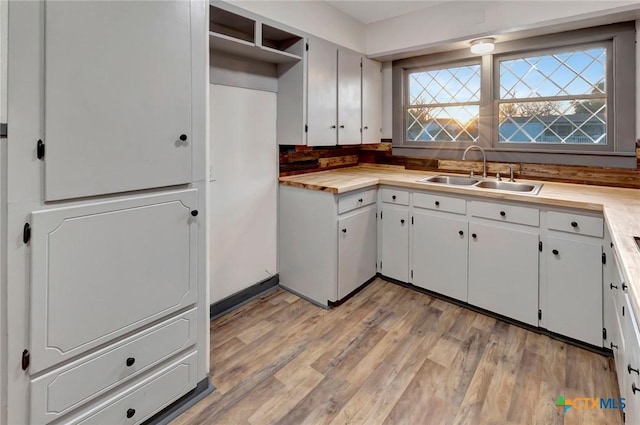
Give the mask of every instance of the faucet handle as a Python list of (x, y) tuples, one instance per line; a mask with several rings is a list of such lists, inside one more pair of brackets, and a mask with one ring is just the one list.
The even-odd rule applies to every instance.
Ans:
[(499, 181), (503, 180), (501, 178), (501, 176), (499, 172), (498, 171), (496, 174), (496, 179)]
[(470, 178), (473, 178), (474, 176), (474, 171), (475, 170), (471, 169), (469, 175)]

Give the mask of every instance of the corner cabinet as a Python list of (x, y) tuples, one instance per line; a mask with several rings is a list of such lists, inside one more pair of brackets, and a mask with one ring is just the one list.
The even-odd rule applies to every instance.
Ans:
[(603, 264), (609, 260), (603, 253), (603, 235), (604, 221), (602, 215), (598, 213), (578, 212), (570, 210), (553, 210), (542, 212), (542, 220), (546, 223), (543, 241), (544, 273), (541, 279), (541, 288), (545, 289), (546, 295), (540, 303), (543, 317), (541, 326), (551, 331), (597, 346), (603, 346), (603, 303), (602, 294)]
[(291, 291), (319, 305), (326, 306), (343, 299), (376, 275), (377, 236), (376, 229), (376, 212), (377, 189), (366, 189), (342, 195), (281, 185), (280, 190), (279, 215), (279, 262), (280, 284)]
[[(279, 66), (278, 95), (279, 99), (278, 122), (278, 144), (285, 145), (330, 146), (380, 142), (382, 77), (380, 63), (368, 59), (361, 54), (315, 37), (308, 37), (305, 48), (305, 72), (303, 76), (291, 66)], [(300, 111), (307, 111), (301, 122)]]

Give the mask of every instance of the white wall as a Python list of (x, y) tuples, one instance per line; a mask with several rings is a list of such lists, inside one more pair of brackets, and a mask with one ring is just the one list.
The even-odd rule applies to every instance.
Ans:
[(504, 34), (512, 32), (563, 24), (588, 18), (592, 18), (612, 13), (624, 12), (640, 8), (638, 1), (503, 1), (448, 2), (440, 5), (368, 25), (366, 29), (366, 53), (371, 56), (381, 56), (415, 50), (431, 46), (462, 40), (470, 40), (479, 36)]
[(321, 1), (232, 1), (230, 3), (265, 17), (299, 30), (319, 37), (359, 52), (366, 52), (366, 26), (358, 21)]
[(210, 188), (210, 223), (211, 229), (210, 302), (213, 303), (277, 274), (277, 198), (278, 152), (276, 140), (276, 93), (218, 85), (210, 85), (210, 149), (212, 174)]

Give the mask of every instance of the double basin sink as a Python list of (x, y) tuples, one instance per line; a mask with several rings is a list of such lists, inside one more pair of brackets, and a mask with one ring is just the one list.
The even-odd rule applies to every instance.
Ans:
[(523, 183), (509, 182), (497, 180), (480, 179), (471, 177), (450, 176), (440, 175), (436, 175), (418, 180), (418, 182), (425, 183), (429, 183), (453, 186), (465, 186), (511, 192), (525, 193), (534, 195), (538, 194), (542, 187), (543, 183)]

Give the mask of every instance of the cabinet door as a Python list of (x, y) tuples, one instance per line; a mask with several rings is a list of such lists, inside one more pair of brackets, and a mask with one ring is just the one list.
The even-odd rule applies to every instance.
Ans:
[(538, 233), (477, 223), (469, 223), (469, 270), (468, 299), (469, 303), (534, 326), (538, 326)]
[(361, 55), (341, 49), (338, 54), (338, 144), (343, 145), (361, 144), (361, 132), (360, 134), (361, 122)]
[(372, 205), (361, 209), (357, 213), (339, 219), (338, 232), (339, 243), (338, 266), (338, 298), (342, 299), (376, 274), (376, 206)]
[(382, 80), (381, 65), (379, 62), (363, 57), (362, 60), (362, 143), (380, 143), (381, 135), (382, 97)]
[(307, 139), (307, 146), (324, 146), (337, 144), (337, 52), (336, 46), (318, 39), (310, 39), (309, 44), (308, 58), (307, 119), (308, 128)]
[(417, 286), (463, 301), (467, 302), (467, 271), (468, 249), (467, 229), (468, 225), (465, 218), (436, 216), (426, 213), (414, 212), (412, 230), (413, 234), (412, 243), (413, 276), (412, 283)]
[(549, 235), (545, 254), (547, 259), (547, 309), (545, 322), (549, 330), (598, 346), (602, 345), (602, 247), (601, 243), (592, 243), (565, 239)]
[(45, 164), (45, 196), (48, 201), (188, 183), (191, 179), (191, 55), (190, 2), (180, 1), (147, 2), (143, 1), (85, 1), (46, 1), (45, 6), (45, 57), (44, 130), (46, 151)]
[(409, 222), (409, 214), (407, 209), (384, 205), (381, 210), (382, 235), (381, 242), (381, 259), (380, 270), (383, 275), (396, 279), (403, 282), (408, 282)]
[(190, 209), (197, 207), (197, 190), (186, 190), (158, 195), (146, 195), (115, 201), (106, 201), (79, 206), (55, 208), (32, 213), (31, 266), (31, 313), (30, 328), (31, 374), (85, 352), (194, 303), (196, 299), (197, 271), (197, 232), (199, 219), (190, 215)]

